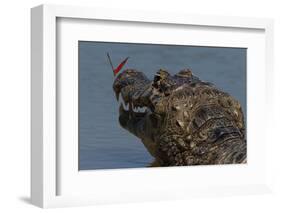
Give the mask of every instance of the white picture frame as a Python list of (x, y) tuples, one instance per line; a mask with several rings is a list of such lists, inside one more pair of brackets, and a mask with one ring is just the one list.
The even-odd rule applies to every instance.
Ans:
[[(270, 191), (271, 166), (269, 159), (270, 136), (269, 132), (271, 100), (273, 61), (273, 21), (269, 19), (232, 17), (223, 17), (140, 11), (124, 11), (109, 9), (91, 8), (67, 6), (42, 5), (31, 9), (31, 51), (32, 61), (31, 66), (32, 80), (31, 155), (31, 199), (32, 203), (43, 208), (65, 206), (88, 205), (102, 203), (129, 202), (135, 202), (147, 200), (160, 200), (215, 195), (224, 195), (262, 193)], [(249, 44), (250, 50), (249, 60), (250, 65), (247, 83), (249, 85), (247, 90), (249, 101), (248, 117), (249, 141), (258, 141), (256, 146), (250, 146), (248, 164), (241, 167), (235, 165), (222, 168), (218, 167), (174, 168), (165, 169), (160, 168), (152, 169), (148, 172), (144, 169), (125, 169), (112, 171), (90, 172), (79, 173), (71, 158), (77, 161), (75, 145), (75, 140), (69, 149), (64, 149), (64, 145), (57, 144), (58, 136), (57, 128), (59, 95), (57, 90), (60, 83), (57, 78), (58, 60), (58, 28), (60, 19), (69, 20), (97, 20), (120, 25), (127, 23), (141, 24), (144, 29), (150, 24), (168, 29), (179, 26), (183, 28), (189, 26), (209, 29), (228, 34), (234, 32), (229, 41), (222, 38), (209, 37), (209, 40), (199, 39), (193, 42), (199, 45), (207, 45), (211, 42), (219, 46), (219, 42), (236, 46)], [(74, 40), (81, 36), (89, 39), (92, 33), (82, 34), (72, 33), (68, 36)], [(258, 32), (257, 36), (238, 38), (240, 30), (247, 33)], [(230, 178), (223, 182), (219, 177), (229, 174), (239, 174), (235, 180)], [(143, 42), (152, 42), (153, 38), (149, 38), (134, 38)], [(199, 181), (209, 173), (209, 180), (204, 184)], [(263, 123), (263, 127), (255, 121), (256, 114), (260, 114), (259, 121)], [(168, 177), (171, 182), (181, 182), (176, 184), (164, 184)], [(129, 41), (120, 35), (115, 41)], [(167, 43), (167, 38), (162, 40), (154, 40), (158, 43)], [(65, 27), (67, 33), (74, 29), (68, 23), (69, 28)], [(71, 165), (67, 166), (64, 162), (70, 158)], [(184, 184), (187, 176), (192, 184)], [(118, 184), (111, 184), (112, 179), (119, 180)], [(98, 180), (98, 184), (90, 184), (91, 180)], [(138, 180), (137, 184), (129, 179), (130, 177)], [(149, 181), (153, 181), (154, 185), (148, 187)], [(257, 56), (259, 63), (252, 63)], [(76, 65), (69, 62), (70, 69)], [(261, 137), (261, 128), (266, 129)], [(62, 149), (66, 157), (61, 157)], [(257, 70), (254, 77), (253, 68)], [(71, 54), (71, 44), (68, 49)], [(85, 30), (85, 26), (78, 31)], [(109, 36), (106, 40), (113, 40)], [(175, 180), (175, 173), (179, 179)], [(90, 190), (96, 192), (91, 195)], [(164, 178), (159, 181), (159, 176)], [(101, 32), (100, 36), (106, 35)], [(259, 96), (253, 95), (258, 92)], [(257, 159), (258, 154), (262, 156)], [(256, 137), (253, 132), (257, 132)], [(169, 43), (173, 43), (172, 39)]]

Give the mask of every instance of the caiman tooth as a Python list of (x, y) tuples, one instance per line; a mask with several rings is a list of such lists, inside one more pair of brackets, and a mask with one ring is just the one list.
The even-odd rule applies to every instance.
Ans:
[(121, 114), (125, 112), (123, 105), (124, 104), (120, 104), (119, 110), (119, 114)]
[(126, 106), (127, 106), (127, 105), (129, 102), (130, 101), (126, 98), (124, 93), (122, 92), (121, 91), (122, 98)]
[(124, 99), (124, 101), (126, 105), (127, 107), (129, 103), (129, 101), (127, 99)]
[(125, 102), (125, 106), (124, 107), (126, 111), (129, 110), (129, 104)]

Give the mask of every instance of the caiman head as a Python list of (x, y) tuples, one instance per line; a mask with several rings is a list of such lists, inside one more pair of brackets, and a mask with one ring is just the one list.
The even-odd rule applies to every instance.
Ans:
[(119, 121), (121, 126), (142, 140), (142, 141), (152, 156), (158, 158), (160, 154), (158, 149), (159, 143), (159, 138), (167, 128), (167, 119), (168, 103), (166, 102), (169, 95), (185, 84), (190, 84), (199, 82), (198, 78), (192, 75), (191, 71), (188, 69), (180, 71), (177, 75), (171, 76), (167, 71), (160, 69), (155, 75), (152, 81), (147, 78), (142, 72), (132, 69), (127, 69), (117, 76), (113, 84), (113, 89), (115, 92), (117, 100), (120, 102), (119, 113)]

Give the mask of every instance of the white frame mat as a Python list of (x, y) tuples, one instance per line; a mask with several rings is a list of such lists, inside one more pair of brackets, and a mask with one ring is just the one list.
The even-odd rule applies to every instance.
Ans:
[[(272, 105), (272, 98), (273, 58), (273, 21), (269, 19), (209, 16), (140, 11), (116, 11), (112, 9), (90, 8), (67, 6), (42, 5), (31, 9), (31, 34), (32, 78), (31, 159), (31, 197), (32, 203), (43, 208), (123, 202), (136, 202), (148, 200), (161, 200), (208, 196), (236, 195), (271, 192), (271, 178), (269, 154), (270, 146), (270, 116)], [(247, 67), (247, 96), (248, 160), (247, 165), (182, 167), (169, 168), (127, 169), (100, 171), (78, 171), (77, 126), (77, 99), (78, 95), (77, 72), (77, 40), (112, 41), (142, 43), (177, 44), (208, 46), (220, 46), (243, 47), (248, 48)], [(107, 25), (116, 28), (120, 27), (130, 33), (127, 37), (121, 31), (113, 37), (108, 31)], [(155, 36), (133, 36), (140, 30), (152, 30), (155, 25)], [(173, 38), (172, 32), (169, 35), (169, 28), (182, 33), (182, 37)], [(65, 99), (65, 90), (72, 89), (74, 96)], [(184, 36), (187, 28), (195, 34), (186, 40)], [(64, 132), (70, 129), (74, 131), (68, 137), (64, 137)], [(163, 29), (168, 34), (160, 39), (157, 33), (163, 33)], [(209, 35), (208, 40), (199, 34), (204, 31)], [(66, 114), (72, 116), (67, 122), (63, 119)], [(66, 105), (70, 107), (62, 113), (61, 107)], [(208, 181), (203, 180), (208, 174)], [(62, 91), (58, 95), (58, 88)], [(57, 78), (60, 71), (60, 79)], [(257, 115), (260, 115), (257, 123)]]

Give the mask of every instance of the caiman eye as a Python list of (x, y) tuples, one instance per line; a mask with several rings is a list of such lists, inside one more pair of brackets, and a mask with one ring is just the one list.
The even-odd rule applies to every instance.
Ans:
[(154, 82), (156, 82), (160, 80), (162, 78), (158, 75), (155, 75), (154, 80)]
[(157, 90), (160, 86), (161, 87), (162, 82), (171, 75), (166, 71), (162, 69), (161, 69), (155, 74), (153, 82), (153, 88), (154, 86)]
[(192, 71), (189, 69), (185, 69), (183, 70), (182, 70), (178, 73), (175, 75), (179, 77), (191, 78), (192, 76)]

